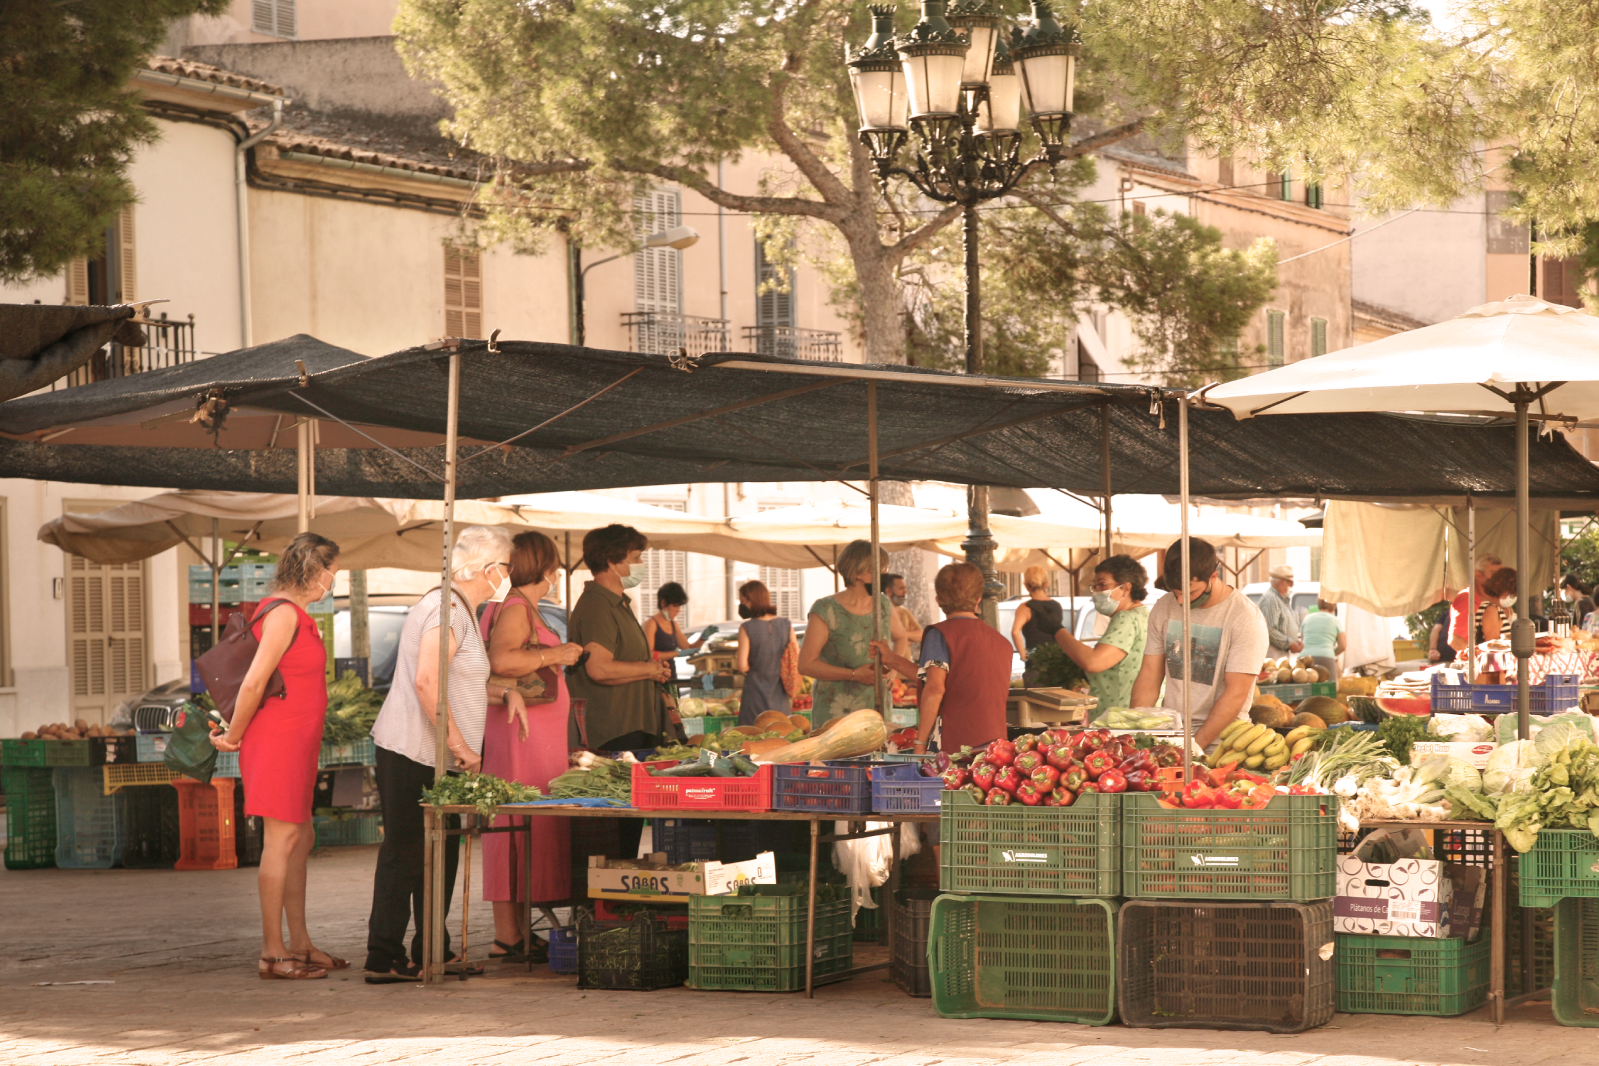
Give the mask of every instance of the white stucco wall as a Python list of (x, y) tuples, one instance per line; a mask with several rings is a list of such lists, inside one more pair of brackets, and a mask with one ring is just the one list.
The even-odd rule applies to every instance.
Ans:
[(1353, 299), (1397, 311), (1427, 323), (1441, 322), (1485, 301), (1485, 253), (1488, 218), (1483, 194), (1478, 193), (1451, 204), (1447, 210), (1423, 209), (1396, 219), (1392, 215), (1356, 220), (1357, 237), (1349, 243)]

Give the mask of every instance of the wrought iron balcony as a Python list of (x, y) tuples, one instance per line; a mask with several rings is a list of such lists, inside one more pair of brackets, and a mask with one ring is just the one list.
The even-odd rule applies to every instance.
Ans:
[(682, 347), (691, 356), (730, 351), (730, 331), (728, 321), (721, 319), (656, 311), (623, 313), (623, 322), (628, 330), (630, 350), (638, 353), (669, 354)]
[(804, 360), (838, 362), (842, 359), (841, 333), (834, 331), (785, 326), (744, 327), (743, 343), (746, 348), (762, 355)]
[(164, 312), (158, 321), (140, 326), (146, 336), (146, 343), (140, 347), (127, 346), (112, 342), (95, 354), (90, 361), (52, 384), (52, 390), (91, 383), (192, 362), (198, 357), (194, 339), (195, 317), (190, 313), (186, 321), (170, 320)]

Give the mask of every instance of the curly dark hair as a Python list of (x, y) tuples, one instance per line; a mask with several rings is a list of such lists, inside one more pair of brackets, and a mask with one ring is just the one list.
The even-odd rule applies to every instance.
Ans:
[(1126, 554), (1117, 554), (1106, 559), (1095, 567), (1095, 574), (1103, 573), (1110, 576), (1119, 584), (1130, 584), (1130, 598), (1136, 603), (1141, 602), (1147, 597), (1147, 572), (1141, 564)]
[(310, 590), (322, 573), (334, 564), (339, 554), (339, 545), (327, 538), (311, 532), (304, 532), (297, 535), (279, 556), (273, 584), (274, 592), (301, 592)]
[(1494, 598), (1517, 594), (1517, 571), (1511, 567), (1503, 567), (1496, 571), (1484, 582), (1483, 589), (1486, 594)]
[(669, 606), (682, 606), (687, 604), (688, 598), (686, 591), (681, 584), (674, 582), (669, 582), (660, 586), (657, 591), (657, 601), (658, 607), (663, 609)]
[(633, 527), (621, 524), (613, 524), (592, 530), (585, 535), (582, 545), (584, 564), (594, 574), (602, 573), (612, 565), (624, 561), (632, 551), (648, 550), (648, 539)]

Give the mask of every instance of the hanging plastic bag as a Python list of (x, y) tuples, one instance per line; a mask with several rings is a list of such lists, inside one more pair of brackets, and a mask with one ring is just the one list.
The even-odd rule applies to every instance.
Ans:
[(178, 713), (175, 729), (169, 735), (162, 762), (175, 773), (207, 784), (213, 775), (218, 755), (210, 737), (212, 726), (220, 723), (220, 715), (214, 720), (193, 703), (185, 703)]

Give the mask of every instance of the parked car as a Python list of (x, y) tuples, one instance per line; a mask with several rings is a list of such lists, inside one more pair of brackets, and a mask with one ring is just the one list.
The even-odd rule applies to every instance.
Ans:
[[(375, 596), (368, 609), (372, 688), (385, 692), (390, 688), (397, 658), (400, 635), (411, 606), (418, 597), (401, 597)], [(336, 602), (334, 626), (334, 658), (351, 657), (350, 616), (347, 597), (340, 597)], [(539, 603), (540, 614), (545, 624), (564, 642), (567, 631), (567, 613), (564, 607), (547, 600)]]

